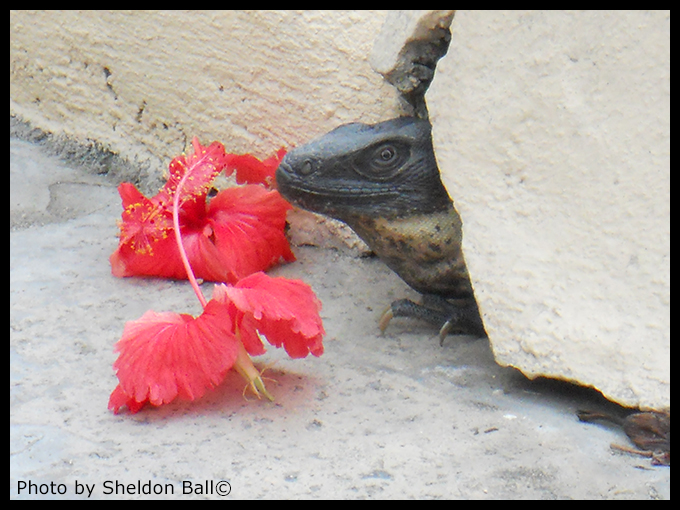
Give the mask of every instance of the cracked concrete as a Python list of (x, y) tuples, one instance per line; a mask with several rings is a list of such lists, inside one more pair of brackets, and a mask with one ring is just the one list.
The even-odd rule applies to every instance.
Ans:
[[(205, 481), (227, 480), (232, 488), (229, 498), (409, 498), (670, 499), (670, 469), (650, 466), (649, 460), (611, 451), (609, 443), (629, 444), (621, 430), (577, 422), (576, 409), (614, 410), (618, 408), (591, 390), (549, 380), (529, 381), (516, 371), (495, 364), (488, 342), (452, 337), (440, 348), (435, 331), (414, 322), (394, 320), (384, 337), (379, 335), (376, 319), (393, 299), (415, 295), (376, 258), (353, 258), (331, 250), (296, 248), (297, 262), (276, 269), (273, 274), (305, 279), (315, 290), (324, 305), (322, 314), (327, 332), (323, 357), (292, 361), (275, 349), (255, 361), (265, 368), (275, 403), (244, 398), (242, 379), (232, 372), (220, 387), (195, 403), (179, 402), (160, 408), (148, 408), (136, 415), (114, 415), (106, 409), (109, 394), (116, 384), (113, 347), (127, 321), (137, 319), (148, 309), (195, 313), (200, 309), (187, 283), (154, 279), (118, 279), (111, 276), (108, 257), (115, 247), (120, 206), (114, 182), (48, 156), (40, 145), (10, 139), (10, 498), (87, 498), (89, 492), (75, 493), (88, 484), (92, 498), (108, 499), (106, 481), (128, 484), (140, 491), (148, 481), (180, 498), (219, 498)], [(39, 490), (64, 487), (65, 495), (19, 493), (20, 484), (30, 482)], [(194, 494), (182, 495), (183, 481), (193, 483)], [(127, 494), (126, 498), (149, 497)]]

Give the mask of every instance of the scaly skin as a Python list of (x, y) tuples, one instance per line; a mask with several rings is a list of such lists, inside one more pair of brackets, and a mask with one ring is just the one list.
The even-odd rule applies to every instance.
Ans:
[(416, 317), (441, 326), (442, 339), (450, 330), (483, 336), (484, 332), (461, 249), (461, 220), (441, 181), (431, 141), (431, 127), (428, 121), (411, 117), (401, 117), (373, 125), (355, 123), (344, 125), (317, 139), (288, 153), (276, 173), (278, 189), (282, 195), (297, 206), (338, 219), (349, 225), (388, 266), (413, 288), (424, 295), (424, 305), (405, 300), (395, 301), (381, 327), (385, 327), (392, 316)]
[(414, 289), (423, 294), (434, 294), (446, 297), (470, 297), (472, 292), (467, 271), (461, 249), (461, 221), (452, 205), (448, 210), (426, 214), (417, 214), (389, 219), (383, 218), (360, 217), (351, 219), (349, 225), (393, 271)]

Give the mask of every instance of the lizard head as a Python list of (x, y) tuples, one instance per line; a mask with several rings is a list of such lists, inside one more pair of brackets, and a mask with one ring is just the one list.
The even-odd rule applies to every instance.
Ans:
[(276, 172), (276, 181), (280, 193), (297, 206), (342, 220), (352, 217), (361, 216), (390, 218), (434, 212), (450, 207), (451, 201), (441, 181), (432, 145), (431, 127), (428, 121), (412, 117), (400, 117), (372, 125), (353, 123), (342, 125), (327, 134), (289, 152), (284, 158)]

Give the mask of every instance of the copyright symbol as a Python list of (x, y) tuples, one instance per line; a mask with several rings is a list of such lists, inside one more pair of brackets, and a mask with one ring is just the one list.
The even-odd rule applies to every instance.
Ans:
[(226, 496), (230, 494), (231, 490), (231, 486), (229, 482), (225, 480), (220, 480), (222, 481), (217, 482), (215, 489), (217, 494), (221, 496)]

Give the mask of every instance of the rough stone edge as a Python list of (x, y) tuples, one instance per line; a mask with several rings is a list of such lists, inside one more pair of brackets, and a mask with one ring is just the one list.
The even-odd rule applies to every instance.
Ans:
[(429, 117), (425, 100), (425, 94), (434, 77), (437, 63), (448, 51), (451, 38), (450, 26), (456, 10), (421, 10), (419, 11), (391, 11), (376, 38), (369, 60), (372, 68), (399, 91), (401, 100), (401, 109), (404, 114), (425, 119)]

